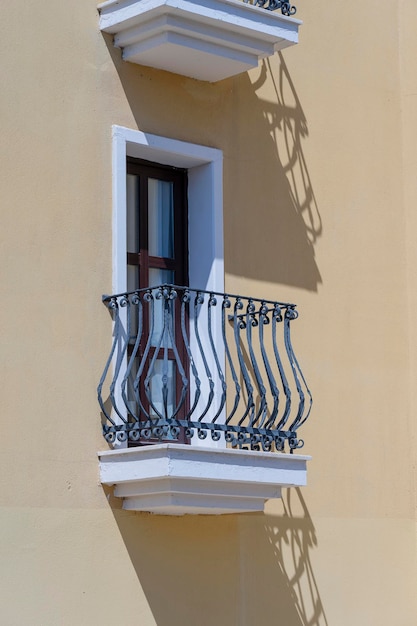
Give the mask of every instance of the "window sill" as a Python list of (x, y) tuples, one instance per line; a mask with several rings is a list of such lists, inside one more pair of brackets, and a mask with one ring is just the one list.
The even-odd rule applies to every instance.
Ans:
[(214, 82), (233, 76), (256, 67), (261, 59), (267, 57), (284, 48), (298, 43), (298, 31), (301, 21), (237, 0), (147, 0), (109, 0), (98, 5), (101, 31), (114, 35), (114, 45), (123, 50), (123, 60), (168, 71), (205, 81)]
[(266, 499), (281, 497), (281, 487), (302, 486), (306, 484), (306, 464), (311, 457), (307, 456), (229, 449), (218, 449), (167, 443), (120, 450), (111, 450), (98, 453), (100, 464), (100, 477), (102, 485), (114, 485), (114, 496), (123, 498), (123, 509), (150, 512), (165, 515), (206, 514), (219, 514), (263, 511)]

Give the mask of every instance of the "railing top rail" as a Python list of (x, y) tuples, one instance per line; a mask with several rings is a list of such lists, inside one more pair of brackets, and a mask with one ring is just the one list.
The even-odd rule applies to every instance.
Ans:
[(239, 295), (227, 292), (219, 292), (195, 288), (188, 286), (164, 283), (159, 285), (151, 286), (130, 291), (126, 291), (115, 294), (102, 294), (102, 301), (106, 303), (114, 299), (151, 291), (158, 289), (168, 288), (173, 289), (178, 289), (186, 291), (190, 291), (198, 293), (223, 297), (229, 297), (235, 299), (242, 299), (254, 302), (258, 302), (264, 304), (278, 305), (282, 308), (294, 309), (297, 305), (293, 303), (284, 302), (276, 300), (270, 300), (243, 295)]

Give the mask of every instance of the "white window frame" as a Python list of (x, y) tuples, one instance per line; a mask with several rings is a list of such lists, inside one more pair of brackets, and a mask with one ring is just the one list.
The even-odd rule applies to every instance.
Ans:
[[(224, 293), (223, 198), (223, 152), (218, 149), (159, 136), (115, 125), (112, 128), (113, 142), (113, 194), (112, 293), (121, 293), (127, 290), (127, 254), (126, 231), (127, 226), (126, 167), (126, 160), (128, 156), (147, 160), (159, 164), (183, 168), (188, 170), (188, 236), (189, 258), (189, 287)], [(192, 445), (203, 445), (213, 447), (225, 447), (224, 439), (219, 442), (213, 442), (210, 437), (202, 441), (193, 436)], [(221, 328), (214, 332), (214, 340), (222, 351)], [(209, 394), (208, 384), (203, 381), (201, 392), (203, 398)], [(193, 335), (189, 339), (193, 346)]]
[(146, 133), (120, 126), (113, 125), (113, 270), (112, 293), (119, 293), (127, 290), (126, 253), (126, 156), (144, 159), (164, 165), (184, 168), (188, 170), (189, 270), (189, 285), (193, 287), (220, 292), (224, 292), (223, 212), (223, 154), (221, 150)]

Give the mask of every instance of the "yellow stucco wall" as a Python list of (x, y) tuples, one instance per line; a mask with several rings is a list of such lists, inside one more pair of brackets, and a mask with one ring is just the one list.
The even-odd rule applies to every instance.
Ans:
[[(302, 20), (301, 43), (246, 74), (213, 85), (122, 62), (109, 37), (100, 35), (95, 0), (44, 1), (14, 0), (2, 12), (0, 118), (2, 122), (1, 161), (1, 332), (2, 430), (0, 515), (1, 623), (7, 626), (184, 625), (215, 626), (413, 626), (417, 623), (415, 478), (416, 350), (416, 147), (416, 10), (414, 2), (371, 1), (357, 6), (341, 0), (325, 3), (297, 1)], [(103, 448), (95, 389), (110, 347), (110, 321), (101, 303), (101, 294), (111, 289), (111, 128), (112, 123), (218, 148), (224, 151), (224, 210), (226, 279), (228, 290), (297, 302), (301, 315), (294, 328), (294, 342), (315, 397), (313, 415), (301, 434), (311, 455), (308, 488), (285, 492), (283, 501), (269, 502), (265, 515), (186, 518), (163, 518), (121, 511), (119, 502), (99, 485), (96, 451)]]

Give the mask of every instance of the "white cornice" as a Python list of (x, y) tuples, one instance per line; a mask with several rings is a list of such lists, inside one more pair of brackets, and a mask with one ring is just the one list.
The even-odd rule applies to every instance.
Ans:
[(161, 69), (206, 81), (214, 82), (240, 73), (257, 66), (260, 59), (270, 56), (279, 50), (297, 43), (300, 21), (239, 0), (110, 0), (99, 5), (101, 31), (114, 34), (114, 45), (123, 49), (123, 58), (128, 61)]
[(203, 448), (179, 444), (167, 443), (120, 450), (112, 450), (98, 453), (100, 464), (100, 476), (102, 484), (115, 486), (114, 495), (123, 498), (123, 508), (128, 510), (145, 511), (167, 515), (200, 514), (218, 514), (263, 511), (266, 499), (281, 497), (281, 487), (300, 486), (306, 485), (306, 466), (309, 456), (256, 452), (244, 450)]

